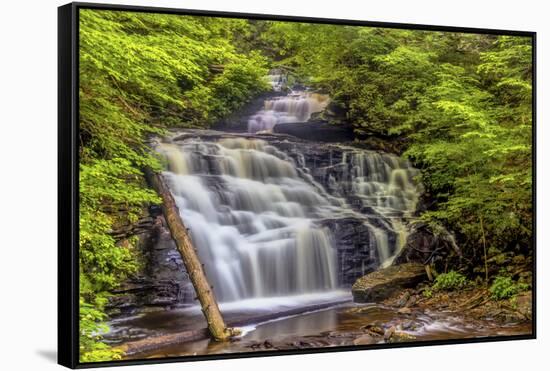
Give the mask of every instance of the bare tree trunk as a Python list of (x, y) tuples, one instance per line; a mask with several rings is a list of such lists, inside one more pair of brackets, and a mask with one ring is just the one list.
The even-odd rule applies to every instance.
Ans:
[(178, 208), (170, 192), (161, 175), (155, 173), (150, 170), (146, 170), (146, 175), (149, 181), (152, 186), (162, 198), (162, 210), (173, 239), (176, 243), (177, 247), (201, 305), (203, 313), (206, 319), (209, 331), (215, 340), (224, 341), (241, 333), (238, 329), (225, 327), (226, 325), (220, 311), (211, 286), (208, 282), (202, 265), (197, 255), (187, 229), (181, 219)]
[(485, 277), (485, 281), (487, 284), (489, 279), (488, 274), (487, 251), (486, 243), (485, 230), (482, 216), (480, 213), (479, 217), (480, 227), (482, 235), (482, 239), (484, 258)]
[(425, 270), (427, 274), (428, 278), (430, 282), (433, 282), (433, 277), (430, 265), (428, 264), (427, 264), (423, 267), (425, 267)]

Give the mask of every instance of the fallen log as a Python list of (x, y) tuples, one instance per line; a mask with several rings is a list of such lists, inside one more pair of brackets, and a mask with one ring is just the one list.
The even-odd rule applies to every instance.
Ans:
[(165, 347), (179, 344), (187, 342), (208, 339), (210, 335), (209, 329), (205, 328), (195, 330), (191, 330), (158, 336), (150, 337), (145, 339), (129, 342), (115, 347), (115, 349), (123, 351), (126, 356), (131, 356), (156, 350)]
[(150, 184), (157, 192), (161, 196), (162, 202), (162, 210), (171, 234), (175, 242), (199, 301), (204, 315), (207, 322), (208, 329), (213, 338), (218, 341), (224, 341), (240, 333), (239, 329), (227, 327), (219, 309), (213, 290), (207, 279), (201, 263), (197, 255), (187, 229), (180, 216), (178, 208), (167, 185), (159, 174), (147, 169), (145, 174)]

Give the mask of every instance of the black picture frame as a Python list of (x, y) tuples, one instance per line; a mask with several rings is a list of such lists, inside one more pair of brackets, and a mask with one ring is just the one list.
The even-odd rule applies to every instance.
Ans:
[[(73, 2), (58, 8), (58, 363), (69, 368), (83, 368), (195, 361), (317, 353), (457, 344), (536, 339), (537, 327), (536, 296), (536, 112), (536, 73), (537, 69), (536, 56), (536, 32), (478, 28), (474, 28), (336, 19), (198, 10)], [(532, 192), (533, 214), (533, 260), (532, 267), (533, 277), (532, 316), (533, 330), (530, 335), (497, 336), (467, 339), (436, 340), (406, 343), (365, 345), (293, 350), (265, 351), (225, 354), (202, 355), (178, 357), (86, 363), (80, 363), (78, 337), (79, 332), (78, 315), (79, 307), (78, 298), (79, 282), (78, 255), (79, 217), (78, 213), (79, 167), (78, 141), (79, 133), (79, 96), (78, 92), (79, 80), (79, 13), (80, 9), (91, 9), (218, 17), (344, 25), (352, 25), (402, 29), (519, 36), (528, 37), (532, 40), (533, 82), (532, 97), (533, 104), (532, 115), (532, 147), (533, 187)]]

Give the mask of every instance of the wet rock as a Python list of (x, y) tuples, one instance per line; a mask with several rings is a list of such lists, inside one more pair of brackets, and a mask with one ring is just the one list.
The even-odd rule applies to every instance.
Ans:
[(414, 330), (418, 327), (417, 326), (414, 322), (414, 321), (411, 320), (407, 320), (401, 323), (401, 329), (404, 330)]
[(390, 338), (392, 337), (396, 330), (395, 326), (392, 326), (386, 330), (384, 334), (384, 340), (389, 341)]
[(342, 283), (346, 285), (352, 285), (356, 280), (367, 272), (373, 271), (379, 266), (379, 259), (376, 249), (371, 244), (370, 231), (364, 220), (358, 218), (348, 217), (339, 219), (330, 219), (322, 221), (321, 225), (325, 226), (330, 229), (336, 243), (339, 255), (339, 266), (341, 267)]
[(361, 328), (369, 334), (369, 335), (377, 337), (378, 336), (383, 336), (385, 333), (384, 329), (381, 327), (377, 325), (370, 324), (365, 326), (364, 326)]
[(411, 309), (407, 307), (402, 307), (404, 308), (400, 308), (397, 312), (401, 314), (411, 314), (412, 312), (412, 310)]
[(418, 222), (412, 225), (405, 245), (399, 254), (394, 260), (394, 264), (401, 264), (410, 262), (414, 262), (422, 264), (441, 262), (447, 257), (452, 254), (461, 255), (461, 252), (455, 241), (453, 235), (446, 231), (442, 231), (435, 233), (426, 223)]
[(517, 296), (516, 304), (517, 306), (517, 311), (523, 315), (525, 319), (530, 320), (531, 320), (532, 316), (532, 291), (528, 291)]
[(150, 207), (149, 214), (154, 221), (146, 232), (140, 236), (138, 247), (143, 268), (136, 275), (129, 278), (120, 285), (117, 289), (112, 291), (112, 295), (106, 309), (110, 315), (134, 314), (138, 312), (147, 312), (151, 308), (171, 308), (184, 302), (190, 302), (194, 296), (194, 291), (186, 272), (184, 265), (168, 230), (163, 216), (158, 214), (158, 210)]
[(414, 306), (417, 302), (418, 300), (418, 296), (414, 295), (415, 296), (411, 296), (405, 305), (406, 307), (410, 307)]
[(394, 331), (390, 337), (386, 340), (390, 343), (397, 343), (411, 341), (415, 340), (416, 338), (415, 336), (401, 331)]
[(407, 291), (405, 291), (398, 300), (396, 304), (399, 307), (404, 307), (407, 303), (410, 297), (410, 293)]
[(426, 278), (426, 273), (424, 268), (421, 264), (411, 263), (407, 263), (401, 265), (391, 266), (368, 274), (360, 278), (353, 284), (352, 289), (353, 298), (355, 302), (378, 302), (388, 298), (397, 292), (406, 288), (410, 288), (415, 286)]
[(356, 345), (368, 345), (377, 343), (377, 340), (373, 337), (371, 335), (365, 334), (353, 340), (353, 344)]
[(374, 311), (377, 311), (379, 308), (376, 306), (372, 305), (368, 305), (366, 306), (356, 307), (348, 309), (347, 312), (350, 313), (364, 314), (367, 313)]

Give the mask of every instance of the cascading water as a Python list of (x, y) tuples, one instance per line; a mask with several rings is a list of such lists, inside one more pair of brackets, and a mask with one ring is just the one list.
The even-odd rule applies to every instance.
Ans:
[[(292, 91), (288, 94), (275, 97), (264, 102), (264, 108), (249, 118), (248, 125), (248, 133), (254, 133), (264, 131), (271, 131), (276, 124), (283, 123), (296, 123), (308, 121), (313, 113), (321, 112), (326, 107), (329, 102), (328, 96), (321, 94), (304, 91)], [(268, 79), (274, 91), (282, 91), (284, 85), (286, 81), (284, 75), (276, 74), (270, 74)]]
[[(402, 221), (416, 209), (418, 190), (413, 181), (415, 172), (406, 161), (392, 155), (339, 146), (333, 159), (331, 148), (329, 163), (317, 163), (315, 155), (312, 164), (297, 142), (289, 147), (289, 140), (270, 142), (258, 139), (259, 135), (225, 135), (221, 133), (187, 130), (184, 135), (157, 145), (157, 150), (165, 157), (167, 169), (164, 173), (177, 204), (218, 298), (224, 303), (246, 299), (298, 295), (335, 290), (345, 281), (342, 263), (347, 253), (339, 253), (341, 245), (328, 226), (337, 227), (341, 221), (352, 220), (366, 230), (366, 252), (369, 256), (369, 265), (388, 265), (405, 242), (408, 231)], [(294, 91), (266, 100), (263, 109), (248, 119), (248, 133), (271, 131), (277, 123), (306, 122), (312, 113), (322, 111), (329, 102), (329, 97), (307, 91)], [(274, 71), (267, 78), (275, 92), (286, 90), (286, 75)], [(366, 271), (363, 260), (361, 274)]]
[(284, 155), (263, 141), (242, 139), (226, 139), (213, 143), (195, 139), (186, 141), (180, 146), (169, 144), (160, 144), (158, 149), (167, 159), (168, 170), (164, 173), (202, 261), (218, 298), (222, 301), (231, 301), (244, 298), (297, 294), (336, 289), (337, 285), (337, 258), (328, 230), (314, 224), (315, 219), (322, 217), (324, 208), (330, 206), (329, 201), (318, 194), (315, 188), (299, 177), (291, 161), (284, 159)]
[(387, 266), (391, 264), (393, 258), (406, 243), (407, 230), (402, 221), (405, 218), (410, 217), (415, 210), (418, 200), (419, 188), (412, 179), (419, 173), (416, 169), (412, 168), (408, 162), (394, 155), (382, 154), (370, 151), (352, 152), (351, 165), (352, 193), (360, 199), (363, 206), (371, 208), (384, 218), (389, 223), (389, 227), (397, 236), (393, 248), (389, 244), (388, 232), (372, 225), (372, 235), (375, 240), (381, 266)]
[[(157, 150), (165, 157), (167, 169), (164, 173), (185, 222), (218, 298), (223, 302), (255, 298), (296, 295), (335, 290), (341, 285), (337, 244), (329, 228), (322, 226), (326, 219), (359, 218), (368, 229), (369, 245), (375, 248), (380, 264), (387, 265), (404, 242), (406, 231), (401, 219), (416, 208), (417, 190), (412, 180), (415, 171), (404, 161), (395, 156), (353, 149), (343, 149), (340, 166), (345, 168), (344, 179), (332, 180), (337, 186), (330, 192), (312, 176), (303, 156), (292, 157), (264, 140), (238, 136), (202, 138), (188, 134), (182, 139), (168, 143), (158, 143)], [(360, 201), (363, 208), (367, 207), (371, 212), (359, 211), (348, 202), (352, 196)]]
[(280, 73), (280, 71), (273, 71), (273, 73), (269, 74), (266, 78), (268, 82), (271, 86), (273, 91), (276, 91), (281, 92), (287, 81), (287, 80), (285, 75)]

